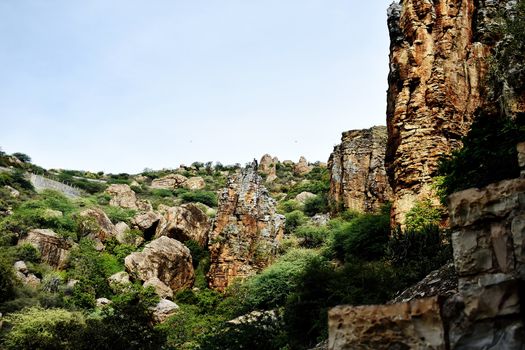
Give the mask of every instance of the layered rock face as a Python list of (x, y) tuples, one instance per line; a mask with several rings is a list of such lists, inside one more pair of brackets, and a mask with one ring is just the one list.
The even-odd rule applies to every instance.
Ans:
[[(474, 188), (452, 194), (449, 198), (449, 207), (455, 268), (458, 277), (457, 290), (455, 283), (444, 289), (439, 285), (424, 289), (424, 295), (418, 295), (422, 288), (413, 288), (410, 296), (404, 295), (398, 304), (360, 307), (340, 307), (332, 309), (329, 316), (329, 349), (453, 349), (523, 349), (525, 342), (525, 299), (522, 288), (525, 281), (525, 184), (525, 177), (495, 183), (481, 189)], [(446, 269), (433, 275), (427, 283), (431, 285), (440, 274), (449, 279)], [(437, 296), (428, 298), (425, 291), (437, 292)], [(525, 168), (525, 162), (520, 162), (521, 168)]]
[(328, 167), (331, 177), (330, 183), (329, 200), (331, 206), (334, 210), (347, 209), (363, 212), (376, 211), (381, 205), (390, 200), (392, 193), (386, 174), (384, 163), (387, 139), (387, 128), (382, 126), (377, 126), (372, 128), (363, 130), (353, 130), (343, 133), (341, 144), (335, 146), (328, 162)]
[(495, 43), (489, 28), (497, 12), (516, 2), (512, 0), (445, 0), (441, 1), (421, 0), (406, 0), (399, 4), (393, 4), (389, 9), (388, 25), (391, 39), (390, 66), (387, 113), (388, 141), (386, 160), (390, 182), (394, 191), (392, 217), (394, 224), (403, 224), (407, 213), (417, 200), (434, 197), (431, 184), (436, 173), (439, 158), (460, 145), (460, 139), (469, 130), (475, 110), (487, 103), (482, 90), (483, 79), (487, 71), (487, 57)]
[(207, 246), (209, 232), (211, 228), (210, 220), (206, 214), (194, 204), (190, 203), (177, 207), (167, 208), (164, 215), (160, 217), (160, 221), (157, 227), (155, 237), (165, 236), (176, 239), (182, 242), (193, 240), (203, 247)]
[(65, 268), (69, 257), (70, 249), (72, 248), (72, 244), (67, 240), (58, 236), (54, 231), (47, 229), (34, 229), (29, 232), (26, 238), (20, 241), (20, 244), (25, 243), (30, 243), (37, 249), (38, 249), (41, 255), (41, 260), (53, 267), (60, 269)]
[(262, 179), (257, 173), (256, 165), (252, 164), (238, 174), (230, 178), (228, 186), (220, 194), (218, 210), (213, 231), (210, 236), (211, 265), (208, 276), (210, 288), (222, 291), (231, 284), (234, 279), (247, 277), (259, 271), (268, 265), (274, 259), (281, 239), (283, 235), (285, 218), (281, 215), (276, 214), (275, 202), (262, 184)]

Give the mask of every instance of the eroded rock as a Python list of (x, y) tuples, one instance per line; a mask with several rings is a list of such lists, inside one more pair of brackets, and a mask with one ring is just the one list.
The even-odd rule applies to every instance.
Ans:
[(173, 238), (183, 242), (190, 240), (193, 240), (203, 247), (207, 246), (209, 233), (211, 228), (211, 224), (208, 217), (197, 205), (190, 203), (181, 206), (164, 209), (164, 213), (157, 227), (155, 237), (165, 236)]
[(175, 189), (180, 187), (188, 180), (185, 176), (178, 174), (171, 174), (164, 177), (158, 179), (154, 179), (151, 184), (152, 189), (153, 188), (164, 189)]
[(112, 184), (107, 188), (105, 192), (111, 196), (110, 203), (108, 203), (112, 206), (121, 207), (121, 208), (138, 210), (136, 194), (130, 187), (129, 185), (125, 184)]
[(69, 256), (70, 250), (73, 244), (69, 241), (58, 236), (54, 231), (47, 229), (35, 229), (30, 231), (27, 236), (19, 242), (19, 244), (28, 243), (32, 244), (37, 249), (38, 249), (41, 255), (41, 261), (46, 263), (53, 267), (60, 269), (65, 269)]

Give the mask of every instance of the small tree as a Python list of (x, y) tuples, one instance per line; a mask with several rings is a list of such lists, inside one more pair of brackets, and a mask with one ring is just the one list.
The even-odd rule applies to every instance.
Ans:
[(26, 163), (30, 163), (31, 162), (31, 158), (26, 154), (18, 152), (14, 153), (11, 155), (16, 158), (22, 162)]

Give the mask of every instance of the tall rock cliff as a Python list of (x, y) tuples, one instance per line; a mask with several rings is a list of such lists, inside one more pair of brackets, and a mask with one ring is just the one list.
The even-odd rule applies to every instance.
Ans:
[(391, 198), (392, 192), (387, 179), (384, 163), (387, 138), (387, 128), (383, 126), (378, 126), (363, 130), (351, 130), (343, 133), (341, 143), (335, 147), (328, 162), (328, 168), (331, 176), (330, 183), (329, 200), (331, 208), (335, 211), (342, 209), (348, 209), (363, 212), (368, 212), (376, 210)]
[(403, 223), (407, 212), (416, 201), (433, 196), (432, 183), (437, 169), (438, 159), (460, 145), (460, 140), (470, 128), (476, 110), (489, 102), (482, 88), (488, 67), (487, 59), (496, 42), (491, 27), (498, 12), (510, 8), (515, 4), (515, 0), (404, 0), (399, 4), (395, 3), (390, 6), (388, 24), (391, 40), (387, 117), (388, 133), (388, 143), (386, 157), (387, 170), (394, 193), (392, 214), (393, 224)]
[(271, 263), (275, 257), (283, 234), (285, 221), (284, 216), (276, 214), (276, 204), (262, 184), (262, 179), (257, 173), (257, 167), (254, 163), (229, 179), (228, 187), (223, 190), (219, 199), (219, 205), (213, 230), (210, 237), (211, 266), (208, 275), (210, 287), (223, 292), (236, 278), (244, 278), (258, 272)]

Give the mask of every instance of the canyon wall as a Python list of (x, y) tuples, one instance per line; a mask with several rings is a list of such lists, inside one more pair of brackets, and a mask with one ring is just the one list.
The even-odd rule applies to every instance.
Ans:
[(491, 27), (498, 12), (510, 8), (515, 4), (515, 0), (404, 0), (399, 4), (393, 3), (388, 10), (388, 25), (391, 39), (390, 54), (390, 65), (387, 113), (388, 141), (386, 156), (387, 173), (394, 193), (393, 198), (392, 218), (393, 224), (403, 224), (407, 213), (416, 201), (435, 197), (432, 187), (440, 157), (449, 153), (460, 145), (460, 140), (468, 131), (477, 109), (489, 103), (483, 90), (484, 82), (488, 67), (487, 60), (491, 49), (496, 43)]
[(330, 181), (329, 202), (333, 213), (342, 210), (350, 210), (362, 212), (371, 212), (379, 209), (381, 205), (390, 200), (392, 193), (386, 174), (384, 163), (387, 138), (387, 129), (383, 125), (363, 130), (351, 130), (343, 133), (341, 143), (335, 147), (328, 161), (328, 168), (330, 172)]

